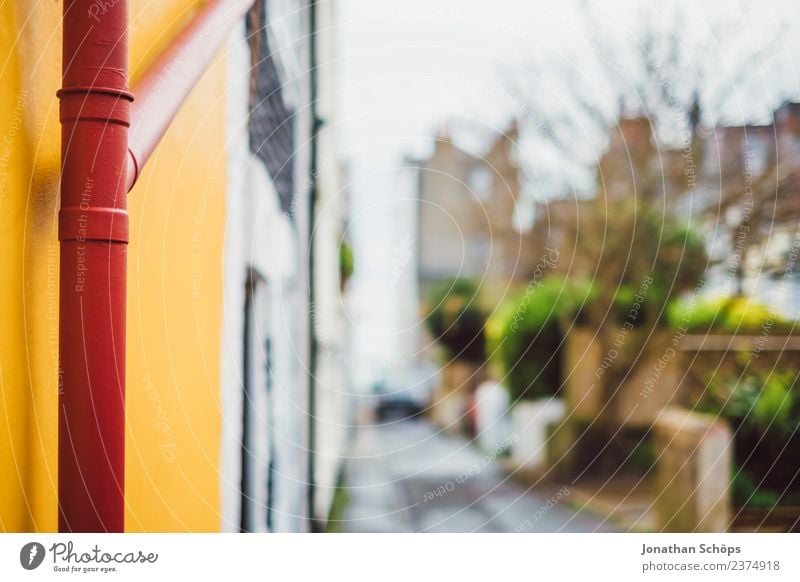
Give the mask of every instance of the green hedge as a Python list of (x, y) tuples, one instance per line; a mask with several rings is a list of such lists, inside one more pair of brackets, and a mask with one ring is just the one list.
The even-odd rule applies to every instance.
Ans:
[(667, 308), (667, 324), (674, 329), (684, 329), (689, 332), (698, 333), (718, 332), (723, 333), (760, 333), (764, 331), (771, 333), (787, 333), (793, 330), (793, 322), (784, 318), (773, 312), (768, 306), (746, 297), (698, 298), (694, 296), (674, 301)]
[(483, 361), (485, 352), (485, 341), (484, 330), (486, 315), (479, 303), (478, 296), (479, 289), (474, 281), (467, 279), (451, 279), (438, 284), (433, 287), (426, 300), (427, 312), (425, 319), (428, 328), (438, 343), (443, 347), (447, 357), (476, 362)]
[(487, 343), (487, 354), (495, 373), (509, 390), (513, 401), (520, 399), (532, 399), (556, 394), (561, 386), (561, 347), (563, 338), (558, 321), (567, 313), (579, 311), (592, 289), (587, 286), (574, 286), (557, 277), (551, 277), (540, 281), (533, 281), (525, 289), (511, 296), (502, 303), (489, 320), (486, 327)]
[(695, 409), (729, 420), (734, 432), (734, 456), (736, 467), (732, 482), (734, 501), (738, 506), (765, 507), (800, 504), (800, 401), (796, 385), (797, 377), (794, 372), (749, 371), (743, 374), (716, 375), (708, 380), (705, 390), (696, 401)]

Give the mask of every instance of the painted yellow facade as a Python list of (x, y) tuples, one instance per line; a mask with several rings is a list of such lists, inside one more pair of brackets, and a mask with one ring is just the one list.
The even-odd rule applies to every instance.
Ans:
[[(223, 91), (227, 62), (220, 56), (190, 96), (130, 196), (131, 234), (128, 272), (126, 530), (131, 531), (215, 531), (219, 529), (220, 341), (225, 200), (225, 105)], [(58, 103), (55, 94), (60, 82), (60, 2), (17, 0), (0, 5), (0, 180), (0, 468), (0, 531), (55, 531), (57, 527), (58, 257), (57, 225), (59, 157)], [(187, 21), (198, 3), (191, 0), (152, 1), (131, 0), (131, 68), (134, 82)]]

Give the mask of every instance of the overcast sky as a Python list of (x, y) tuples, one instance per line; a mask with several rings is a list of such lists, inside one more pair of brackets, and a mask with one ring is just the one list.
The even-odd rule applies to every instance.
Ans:
[[(783, 42), (769, 67), (765, 63), (753, 70), (753, 85), (741, 88), (740, 99), (733, 98), (725, 115), (729, 118), (742, 117), (750, 121), (767, 116), (774, 89), (798, 93), (797, 71), (790, 58), (800, 50), (800, 11), (792, 0), (768, 0), (760, 3), (723, 0), (641, 2), (637, 0), (606, 0), (592, 3), (602, 30), (587, 30), (584, 3), (576, 0), (542, 1), (518, 0), (407, 0), (403, 2), (380, 0), (340, 0), (337, 5), (340, 70), (340, 113), (343, 140), (371, 143), (371, 153), (425, 152), (425, 138), (445, 119), (498, 128), (518, 107), (510, 102), (501, 76), (512, 72), (531, 77), (530, 68), (556, 64), (566, 72), (590, 78), (598, 74), (596, 62), (579, 49), (588, 37), (614, 38), (619, 48), (634, 47), (647, 20), (661, 21), (668, 33), (678, 35), (690, 53), (698, 39), (710, 36), (711, 26), (724, 21), (736, 28), (719, 46), (720, 78), (735, 69), (745, 53), (782, 34)], [(766, 86), (761, 79), (780, 60), (781, 79), (772, 79)], [(540, 99), (558, 99), (558, 95), (542, 94)]]

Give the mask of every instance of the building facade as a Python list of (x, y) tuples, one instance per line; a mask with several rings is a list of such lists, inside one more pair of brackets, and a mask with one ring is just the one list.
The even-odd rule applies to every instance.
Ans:
[[(697, 228), (706, 239), (710, 260), (707, 276), (709, 293), (729, 295), (737, 293), (751, 294), (788, 316), (795, 317), (800, 313), (800, 303), (795, 299), (796, 277), (788, 259), (800, 248), (795, 227), (800, 214), (800, 104), (788, 102), (775, 110), (772, 123), (753, 125), (724, 125), (711, 128), (695, 126), (685, 147), (662, 147), (654, 134), (651, 121), (644, 117), (622, 118), (609, 132), (608, 146), (598, 160), (595, 196), (585, 198), (555, 198), (537, 205), (535, 212), (534, 238), (538, 247), (547, 244), (568, 249), (574, 243), (580, 218), (594, 213), (612, 211), (617, 204), (635, 201), (639, 212), (651, 207), (673, 211)], [(589, 265), (584, 268), (589, 274), (596, 265)]]
[[(319, 146), (314, 93), (323, 90), (314, 75), (316, 61), (323, 70), (332, 61), (330, 40), (321, 48), (311, 28), (332, 18), (332, 3), (301, 0), (258, 1), (188, 97), (130, 194), (130, 243), (128, 249), (125, 531), (309, 531), (327, 512), (344, 442), (346, 373), (338, 362), (323, 359), (324, 381), (314, 380), (319, 336), (310, 316), (312, 303), (330, 304), (339, 291), (338, 256), (325, 246), (345, 218), (342, 198), (334, 212), (312, 215), (317, 197), (337, 197), (338, 186), (315, 170), (320, 153), (336, 148), (331, 137)], [(60, 136), (56, 93), (61, 83), (61, 4), (14, 2), (0, 7), (0, 52), (5, 63), (0, 90), (2, 150), (0, 154), (0, 270), (3, 281), (0, 335), (0, 471), (0, 531), (56, 531), (58, 518), (58, 397), (60, 389), (58, 353), (58, 189)], [(132, 93), (143, 73), (179, 33), (203, 3), (195, 0), (172, 0), (155, 4), (130, 0), (130, 59)], [(315, 227), (325, 234), (313, 270), (309, 258)], [(335, 445), (328, 449), (319, 445), (322, 433)], [(335, 308), (326, 310), (326, 321), (336, 316)]]
[(419, 292), (424, 299), (433, 284), (458, 277), (476, 280), (491, 293), (500, 293), (527, 278), (530, 258), (525, 243), (526, 233), (519, 228), (516, 209), (520, 193), (521, 173), (515, 158), (517, 134), (516, 123), (494, 139), (485, 152), (468, 151), (458, 145), (445, 133), (437, 137), (431, 158), (414, 162), (418, 172), (418, 264)]

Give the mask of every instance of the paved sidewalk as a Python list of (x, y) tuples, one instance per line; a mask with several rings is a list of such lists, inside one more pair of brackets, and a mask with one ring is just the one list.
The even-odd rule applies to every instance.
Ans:
[(494, 460), (462, 438), (438, 432), (425, 421), (402, 421), (374, 427), (358, 428), (354, 446), (345, 468), (344, 484), (348, 500), (342, 519), (341, 531), (350, 532), (576, 532), (615, 531), (612, 525), (593, 514), (575, 512), (568, 505), (570, 490), (550, 485), (530, 489), (507, 476), (499, 460)]

